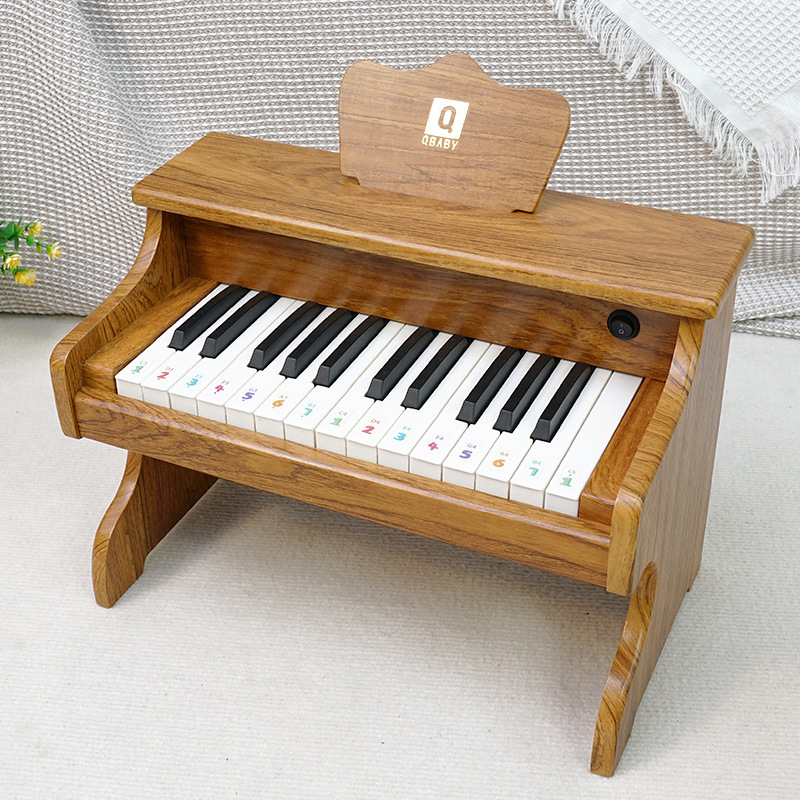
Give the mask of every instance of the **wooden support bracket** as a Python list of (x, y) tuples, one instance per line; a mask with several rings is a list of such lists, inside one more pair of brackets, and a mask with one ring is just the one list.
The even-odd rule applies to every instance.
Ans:
[(153, 549), (215, 481), (216, 477), (135, 453), (130, 451), (119, 489), (101, 522), (95, 538), (92, 565), (94, 591), (98, 604), (110, 608), (142, 573), (146, 557)]

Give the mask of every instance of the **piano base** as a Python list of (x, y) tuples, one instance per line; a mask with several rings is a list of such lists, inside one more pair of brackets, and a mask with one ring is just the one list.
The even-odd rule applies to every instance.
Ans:
[(99, 527), (95, 537), (92, 560), (92, 576), (96, 602), (109, 609), (142, 574), (146, 557), (164, 537), (215, 482), (215, 477), (129, 451), (121, 484)]
[[(110, 608), (142, 574), (146, 557), (215, 482), (217, 477), (130, 451), (119, 488), (100, 524), (94, 541), (92, 571), (95, 596), (99, 605)], [(601, 775), (612, 776), (629, 736), (640, 701), (694, 572), (689, 562), (673, 565), (673, 574), (661, 574), (652, 560), (643, 571), (632, 594), (620, 640), (603, 693), (596, 725), (591, 760), (591, 771)]]

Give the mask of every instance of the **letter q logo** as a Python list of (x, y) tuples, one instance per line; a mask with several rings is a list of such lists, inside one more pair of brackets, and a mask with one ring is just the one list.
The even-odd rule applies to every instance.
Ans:
[(459, 139), (466, 117), (469, 103), (460, 101), (434, 97), (429, 114), (425, 132), (429, 136)]

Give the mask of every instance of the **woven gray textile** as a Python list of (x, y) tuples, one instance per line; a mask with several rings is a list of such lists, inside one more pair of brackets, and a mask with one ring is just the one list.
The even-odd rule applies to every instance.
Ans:
[(740, 282), (736, 312), (737, 327), (759, 333), (800, 336), (800, 190), (794, 188), (766, 206), (759, 205), (760, 183), (756, 174), (741, 179), (710, 153), (682, 115), (674, 96), (652, 97), (642, 76), (628, 84), (577, 30), (556, 18), (544, 0), (489, 2), (298, 2), (289, 0), (187, 3), (162, 0), (117, 0), (113, 3), (0, 0), (6, 31), (14, 31), (2, 69), (4, 87), (0, 120), (0, 215), (43, 219), (47, 235), (61, 242), (66, 255), (56, 263), (34, 263), (40, 278), (31, 289), (0, 280), (0, 311), (86, 313), (111, 291), (132, 264), (142, 236), (144, 212), (131, 204), (129, 191), (136, 181), (208, 131), (217, 130), (332, 150), (337, 149), (337, 90), (343, 71), (355, 60), (368, 59), (401, 69), (416, 69), (456, 49), (470, 53), (495, 80), (508, 86), (550, 88), (565, 94), (573, 110), (570, 133), (551, 180), (551, 188), (752, 224), (758, 235)]

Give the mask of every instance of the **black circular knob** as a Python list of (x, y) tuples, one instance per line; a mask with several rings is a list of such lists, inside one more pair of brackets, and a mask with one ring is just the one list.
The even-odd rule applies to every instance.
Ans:
[(640, 328), (640, 324), (637, 318), (633, 313), (623, 310), (616, 310), (609, 315), (607, 322), (607, 326), (610, 332), (617, 338), (623, 340), (627, 340), (635, 338), (639, 332)]

